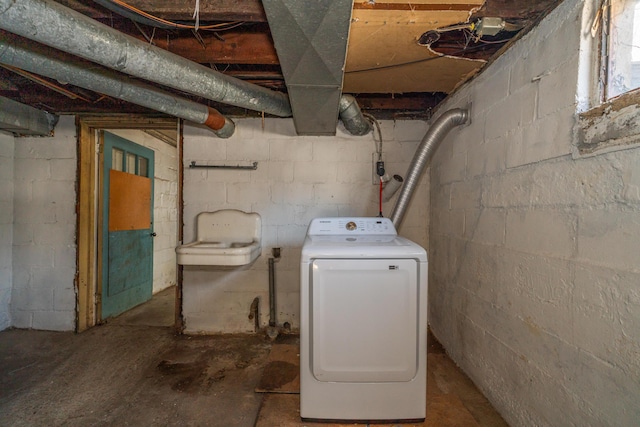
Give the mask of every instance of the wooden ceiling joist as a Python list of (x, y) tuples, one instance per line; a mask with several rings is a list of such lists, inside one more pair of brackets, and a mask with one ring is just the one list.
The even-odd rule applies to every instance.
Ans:
[(253, 33), (233, 32), (229, 31), (221, 34), (222, 40), (209, 32), (202, 32), (201, 36), (204, 46), (196, 38), (189, 34), (185, 34), (179, 37), (158, 38), (153, 42), (158, 46), (178, 55), (199, 63), (255, 64), (278, 64), (278, 58), (270, 35), (265, 33)]
[[(199, 15), (201, 21), (233, 21), (256, 22), (266, 22), (266, 16), (260, 0), (209, 0), (200, 3)], [(195, 1), (191, 0), (127, 0), (124, 2), (138, 9), (167, 20), (174, 20), (193, 21)], [(95, 3), (77, 0), (58, 0), (58, 2), (95, 19), (106, 19), (111, 17), (112, 13), (108, 10), (99, 6)]]

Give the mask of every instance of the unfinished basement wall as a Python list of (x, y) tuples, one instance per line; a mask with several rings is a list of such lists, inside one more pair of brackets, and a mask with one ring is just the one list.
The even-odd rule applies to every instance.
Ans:
[[(187, 333), (238, 332), (253, 332), (254, 322), (248, 318), (254, 297), (260, 297), (261, 326), (267, 325), (269, 318), (268, 291), (268, 262), (273, 246), (282, 248), (282, 258), (276, 262), (277, 320), (280, 325), (288, 321), (294, 329), (299, 327), (300, 254), (307, 227), (312, 218), (326, 216), (378, 216), (378, 186), (373, 185), (372, 155), (375, 151), (373, 134), (360, 137), (349, 135), (340, 125), (335, 137), (296, 136), (292, 119), (237, 119), (237, 133), (229, 139), (219, 139), (203, 128), (186, 125), (184, 133), (184, 242), (192, 242), (195, 237), (195, 217), (200, 212), (231, 208), (260, 213), (262, 220), (262, 254), (253, 265), (225, 270), (208, 267), (184, 266), (183, 311)], [(415, 151), (427, 128), (423, 121), (382, 121), (383, 148), (387, 171), (391, 174), (404, 174)], [(428, 216), (428, 177), (425, 173), (399, 233), (425, 246), (427, 242)], [(198, 164), (221, 165), (249, 165), (255, 161), (259, 163), (256, 171), (206, 169), (191, 169), (187, 166), (193, 161)], [(389, 215), (396, 198), (384, 204), (383, 214)]]
[(533, 31), (517, 42), (481, 74), (448, 99), (439, 111), (472, 103), (472, 124), (450, 134), (436, 153), (431, 168), (430, 274), (429, 285), (431, 328), (453, 359), (464, 369), (512, 426), (635, 426), (640, 418), (640, 173), (640, 149), (634, 147), (588, 157), (573, 155), (583, 1), (566, 0)]
[(76, 177), (77, 161), (75, 121), (73, 116), (62, 116), (54, 131), (55, 137), (28, 137), (16, 138), (14, 162), (13, 261), (13, 288), (11, 300), (11, 310), (12, 326), (19, 328), (30, 328), (48, 330), (73, 330), (75, 326), (75, 312), (76, 300), (74, 282), (76, 267), (76, 247), (75, 243), (76, 223)]
[(141, 130), (130, 129), (108, 130), (110, 132), (154, 151), (154, 231), (156, 235), (153, 242), (154, 246), (153, 265), (153, 294), (176, 284), (177, 269), (175, 249), (177, 245), (178, 181), (178, 167), (177, 148), (146, 133)]
[(14, 137), (10, 134), (0, 132), (0, 182), (2, 182), (0, 189), (0, 331), (5, 329), (11, 326), (10, 305), (12, 289), (12, 253), (13, 231), (13, 217), (14, 169), (13, 165), (14, 149)]

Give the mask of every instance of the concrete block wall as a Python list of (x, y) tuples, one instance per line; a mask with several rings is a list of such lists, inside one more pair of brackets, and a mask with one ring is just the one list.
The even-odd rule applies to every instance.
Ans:
[(54, 137), (16, 138), (14, 157), (13, 239), (12, 258), (13, 288), (11, 298), (11, 309), (12, 327), (49, 330), (73, 330), (75, 326), (76, 297), (74, 283), (76, 268), (76, 176), (77, 164), (76, 131), (74, 117), (63, 116), (56, 127)]
[(10, 134), (0, 132), (0, 182), (2, 182), (0, 189), (0, 331), (5, 329), (11, 326), (10, 304), (11, 298), (13, 277), (12, 269), (13, 219), (13, 214), (14, 170), (13, 166), (14, 148), (14, 137)]
[(176, 284), (177, 276), (177, 269), (175, 251), (177, 244), (178, 223), (177, 219), (178, 207), (178, 169), (177, 148), (140, 130), (129, 129), (109, 130), (108, 131), (143, 146), (152, 149), (154, 153), (154, 231), (157, 235), (154, 239), (153, 278), (153, 294)]
[(451, 96), (438, 111), (472, 104), (472, 125), (451, 132), (435, 155), (431, 168), (430, 255), (430, 325), (452, 358), (468, 373), (512, 426), (636, 426), (640, 417), (640, 208), (639, 189), (640, 149), (634, 147), (587, 157), (573, 156), (579, 68), (587, 65), (579, 63), (583, 1), (565, 0), (553, 13), (478, 76)]
[[(216, 138), (207, 129), (186, 125), (184, 134), (184, 242), (191, 242), (195, 236), (195, 217), (200, 212), (231, 208), (260, 213), (262, 220), (263, 253), (253, 265), (225, 270), (208, 267), (184, 267), (183, 311), (187, 333), (238, 332), (253, 331), (253, 321), (248, 319), (251, 303), (256, 296), (261, 299), (261, 325), (268, 325), (268, 262), (273, 246), (282, 248), (282, 258), (276, 262), (277, 318), (279, 324), (289, 322), (294, 329), (299, 327), (299, 268), (301, 248), (310, 219), (323, 216), (376, 216), (378, 212), (378, 187), (373, 184), (373, 154), (376, 148), (372, 134), (361, 137), (350, 136), (340, 125), (335, 137), (296, 137), (292, 119), (267, 119), (263, 122), (258, 119), (238, 119), (236, 134), (228, 140)], [(387, 172), (404, 176), (409, 163), (428, 127), (421, 121), (382, 121), (383, 149)], [(399, 233), (425, 246), (428, 238), (428, 173), (424, 174)], [(187, 168), (192, 161), (201, 164), (247, 165), (257, 160), (258, 170), (246, 171)], [(390, 214), (397, 195), (382, 208), (385, 215)]]

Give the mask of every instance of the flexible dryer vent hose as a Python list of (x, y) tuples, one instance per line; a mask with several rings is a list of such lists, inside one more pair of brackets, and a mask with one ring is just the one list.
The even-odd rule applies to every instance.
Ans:
[(427, 166), (440, 143), (446, 136), (451, 129), (467, 122), (469, 115), (468, 109), (451, 109), (442, 114), (433, 124), (429, 129), (423, 138), (410, 165), (406, 174), (405, 183), (395, 205), (390, 218), (397, 230), (399, 228), (420, 178), (426, 166)]

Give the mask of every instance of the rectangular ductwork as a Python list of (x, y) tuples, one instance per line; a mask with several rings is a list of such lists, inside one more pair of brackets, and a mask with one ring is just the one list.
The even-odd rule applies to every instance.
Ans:
[(302, 2), (298, 0), (263, 0), (264, 6), (281, 67), (284, 75), (293, 114), (296, 130), (299, 135), (334, 135), (336, 131), (346, 55), (349, 30), (353, 4), (353, 0), (331, 0), (308, 2)]

